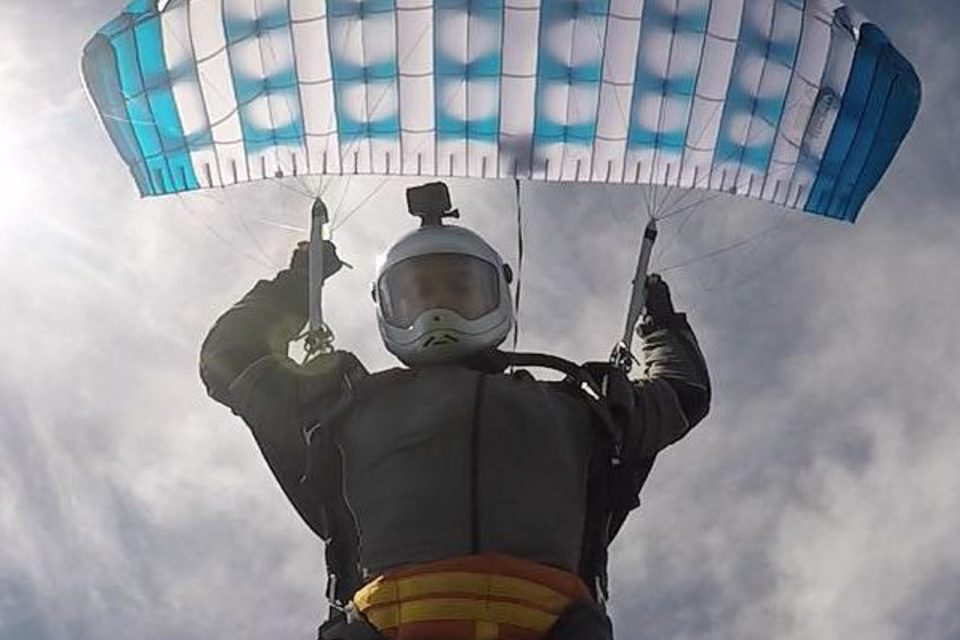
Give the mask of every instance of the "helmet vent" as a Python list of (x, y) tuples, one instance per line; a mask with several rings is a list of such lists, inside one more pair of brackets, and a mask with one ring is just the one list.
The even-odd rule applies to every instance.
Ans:
[(436, 347), (454, 344), (459, 342), (458, 338), (455, 335), (448, 333), (437, 335), (431, 335), (425, 340), (422, 346), (425, 348)]

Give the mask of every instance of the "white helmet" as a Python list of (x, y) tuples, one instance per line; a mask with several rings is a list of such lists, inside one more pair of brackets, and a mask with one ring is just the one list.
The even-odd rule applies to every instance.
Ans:
[(380, 333), (388, 350), (406, 364), (412, 366), (458, 361), (501, 343), (512, 329), (514, 317), (509, 288), (511, 273), (497, 252), (477, 234), (465, 228), (435, 224), (424, 226), (404, 236), (380, 259), (374, 290)]

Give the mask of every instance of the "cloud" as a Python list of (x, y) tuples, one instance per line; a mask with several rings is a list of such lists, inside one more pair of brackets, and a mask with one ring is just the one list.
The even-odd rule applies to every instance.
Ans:
[[(206, 398), (195, 373), (198, 344), (214, 318), (259, 278), (272, 276), (301, 235), (275, 225), (304, 228), (309, 201), (285, 188), (245, 187), (193, 197), (141, 201), (79, 90), (76, 60), (83, 41), (117, 6), (103, 0), (45, 6), (44, 39), (30, 35), (37, 5), (3, 4), (0, 108), (5, 124), (4, 189), (0, 191), (0, 337), (0, 637), (41, 639), (258, 637), (307, 633), (321, 612), (324, 575), (319, 545), (288, 507), (239, 420)], [(666, 271), (678, 304), (689, 311), (711, 366), (715, 387), (714, 411), (705, 423), (659, 459), (640, 510), (614, 546), (614, 613), (622, 637), (701, 638), (949, 638), (958, 633), (955, 533), (960, 528), (952, 453), (957, 445), (959, 244), (954, 216), (958, 89), (950, 27), (954, 4), (895, 2), (866, 7), (915, 61), (926, 83), (924, 107), (916, 128), (856, 228), (805, 218), (783, 218), (729, 197), (707, 202), (698, 213), (664, 222), (655, 267), (666, 269), (771, 227), (747, 247)], [(636, 190), (524, 186), (524, 267), (521, 348), (545, 350), (577, 359), (603, 358), (621, 331), (643, 215)], [(326, 299), (339, 344), (353, 348), (372, 370), (394, 365), (379, 343), (368, 293), (374, 255), (414, 223), (402, 211), (404, 181), (390, 181), (337, 231), (342, 253), (358, 267), (330, 281)], [(485, 235), (517, 265), (513, 185), (450, 181), (465, 222)], [(327, 199), (349, 213), (381, 182), (373, 177), (328, 181)]]

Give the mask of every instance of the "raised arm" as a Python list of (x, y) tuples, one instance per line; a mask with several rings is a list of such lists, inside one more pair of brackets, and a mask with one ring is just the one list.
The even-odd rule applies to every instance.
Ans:
[[(288, 411), (311, 399), (303, 395), (324, 391), (323, 387), (334, 385), (342, 367), (354, 369), (360, 364), (345, 352), (315, 359), (310, 366), (302, 367), (287, 356), (289, 344), (302, 332), (307, 320), (308, 296), (308, 243), (301, 243), (292, 256), (289, 268), (280, 271), (273, 280), (261, 280), (245, 296), (218, 319), (203, 344), (200, 357), (200, 374), (209, 394), (251, 423), (274, 422), (282, 417), (276, 413)], [(331, 243), (325, 254), (330, 263), (324, 269), (327, 276), (333, 275), (342, 265)]]
[[(255, 372), (261, 375), (268, 370), (275, 370), (273, 377), (287, 380), (286, 387), (296, 380), (299, 367), (287, 355), (288, 345), (304, 327), (307, 317), (307, 272), (293, 266), (278, 273), (273, 280), (261, 280), (243, 298), (224, 313), (216, 322), (203, 343), (200, 356), (200, 375), (211, 397), (231, 408), (234, 412), (243, 415), (242, 409), (247, 403), (237, 389), (250, 386), (242, 384)], [(271, 389), (276, 392), (282, 389)]]
[[(306, 366), (299, 365), (286, 355), (289, 343), (296, 338), (306, 323), (308, 302), (307, 248), (304, 244), (295, 252), (289, 268), (282, 271), (272, 280), (263, 280), (217, 320), (203, 344), (200, 357), (200, 374), (209, 394), (242, 418), (250, 428), (265, 459), (290, 500), (310, 526), (323, 536), (315, 494), (301, 483), (307, 463), (307, 445), (303, 431), (341, 408), (350, 384), (368, 373), (351, 353), (341, 352), (316, 357)], [(335, 268), (326, 271), (331, 275)]]
[(648, 280), (647, 314), (641, 329), (644, 370), (640, 378), (634, 382), (634, 427), (625, 436), (625, 453), (630, 457), (645, 458), (656, 455), (661, 450), (680, 439), (707, 415), (711, 398), (710, 382), (705, 361), (696, 339), (685, 315), (674, 310), (667, 285), (659, 276), (653, 275)]

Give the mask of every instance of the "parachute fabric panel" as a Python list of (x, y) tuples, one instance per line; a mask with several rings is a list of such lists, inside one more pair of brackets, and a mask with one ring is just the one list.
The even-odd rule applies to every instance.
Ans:
[(88, 86), (107, 129), (131, 169), (142, 194), (168, 193), (198, 188), (190, 159), (188, 144), (180, 122), (178, 105), (172, 95), (170, 70), (163, 55), (159, 14), (150, 0), (136, 0), (117, 18), (103, 28), (84, 50), (83, 69)]
[(880, 29), (872, 24), (864, 24), (860, 29), (860, 37), (846, 93), (816, 181), (812, 189), (806, 210), (836, 218), (854, 221), (868, 194), (877, 184), (915, 118), (920, 98), (920, 83), (910, 64), (894, 49)]
[(145, 196), (293, 175), (326, 174), (428, 175), (656, 185), (726, 191), (851, 222), (893, 158), (919, 108), (920, 84), (914, 71), (877, 27), (833, 0), (176, 0), (136, 0), (97, 34), (84, 50), (83, 73), (104, 125)]

